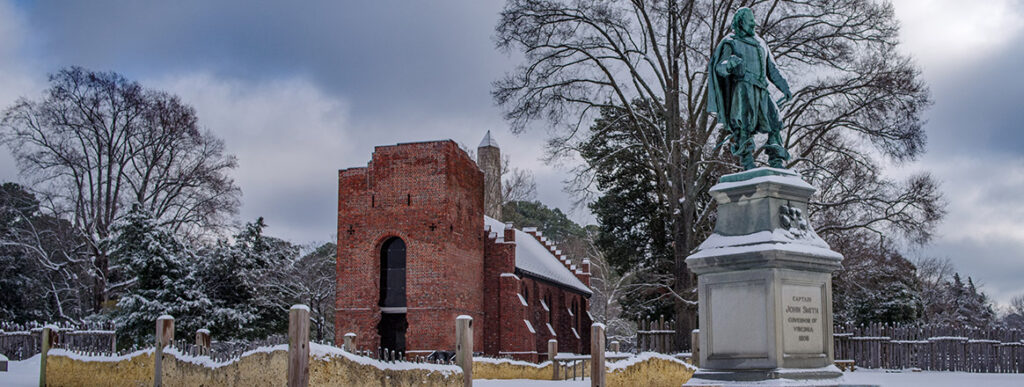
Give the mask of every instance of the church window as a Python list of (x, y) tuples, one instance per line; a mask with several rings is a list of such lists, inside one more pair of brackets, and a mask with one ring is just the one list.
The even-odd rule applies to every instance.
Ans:
[(380, 306), (385, 307), (406, 307), (406, 246), (403, 240), (399, 238), (390, 238), (382, 246), (380, 254)]

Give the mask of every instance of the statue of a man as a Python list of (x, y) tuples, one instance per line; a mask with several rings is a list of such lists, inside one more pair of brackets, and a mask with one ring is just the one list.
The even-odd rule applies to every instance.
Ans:
[(783, 162), (789, 159), (789, 155), (782, 142), (780, 132), (782, 125), (776, 104), (772, 101), (767, 88), (769, 80), (782, 92), (786, 101), (792, 97), (787, 81), (781, 76), (766, 44), (754, 31), (756, 26), (753, 13), (749, 8), (739, 8), (734, 16), (732, 27), (733, 33), (726, 37), (716, 48), (709, 64), (708, 111), (717, 114), (717, 118), (731, 133), (732, 143), (731, 152), (739, 158), (744, 169), (754, 169), (754, 134), (767, 132), (768, 138), (764, 148), (769, 158), (769, 166), (777, 168), (784, 167)]

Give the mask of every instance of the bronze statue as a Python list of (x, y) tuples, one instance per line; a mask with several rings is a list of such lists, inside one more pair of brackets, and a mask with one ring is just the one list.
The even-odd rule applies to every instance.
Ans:
[(749, 8), (739, 8), (734, 17), (732, 27), (733, 33), (726, 37), (716, 48), (709, 64), (708, 111), (716, 114), (719, 121), (729, 130), (732, 141), (731, 153), (739, 157), (744, 170), (754, 168), (754, 134), (767, 132), (768, 136), (764, 149), (769, 158), (769, 166), (783, 169), (783, 164), (790, 156), (782, 142), (780, 132), (782, 125), (778, 109), (767, 89), (769, 80), (784, 94), (779, 103), (790, 100), (791, 94), (787, 81), (782, 77), (766, 44), (753, 30), (756, 26), (753, 13)]

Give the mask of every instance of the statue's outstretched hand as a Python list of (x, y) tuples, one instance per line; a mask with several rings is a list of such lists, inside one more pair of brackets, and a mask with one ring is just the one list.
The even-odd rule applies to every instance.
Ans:
[(778, 101), (777, 99), (776, 105), (780, 107), (784, 105), (789, 102), (792, 98), (792, 93), (788, 91), (783, 91), (783, 95)]
[(730, 74), (735, 75), (742, 75), (742, 67), (743, 59), (740, 57), (735, 55), (731, 55), (727, 61), (727, 69)]

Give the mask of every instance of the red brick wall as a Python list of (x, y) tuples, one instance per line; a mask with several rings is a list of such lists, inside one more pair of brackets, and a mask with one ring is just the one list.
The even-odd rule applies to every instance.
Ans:
[(509, 273), (514, 273), (515, 255), (515, 241), (513, 232), (506, 233), (504, 229), (486, 231), (484, 250), (484, 292), (491, 299), (484, 303), (485, 321), (481, 326), (485, 332), (484, 341), (484, 352), (489, 355), (498, 355), (502, 347), (502, 337), (514, 332), (508, 331), (508, 327), (503, 327), (503, 315), (507, 317), (510, 312), (509, 308), (514, 308), (514, 304), (510, 305), (509, 301), (513, 298), (518, 299), (516, 295), (518, 288), (504, 285), (510, 279), (502, 278), (502, 274)]
[[(522, 280), (523, 286), (528, 288), (528, 309), (527, 314), (537, 333), (533, 344), (540, 355), (539, 359), (546, 359), (547, 343), (549, 339), (557, 339), (559, 352), (589, 353), (589, 335), (584, 335), (576, 325), (575, 316), (569, 314), (569, 307), (574, 299), (582, 303), (583, 308), (587, 307), (587, 300), (583, 295), (546, 281), (524, 276)], [(585, 308), (584, 313), (579, 322), (585, 330), (589, 330), (590, 324), (589, 319), (585, 317)], [(546, 310), (541, 302), (542, 298), (547, 304), (550, 311)], [(554, 337), (547, 326), (549, 322), (554, 330)], [(571, 328), (577, 328), (578, 338), (573, 333)], [(551, 302), (547, 303), (548, 298)]]
[[(375, 349), (380, 343), (376, 328), (380, 318), (379, 297), (379, 253), (382, 242), (393, 236), (401, 237), (407, 245), (406, 285), (409, 329), (406, 334), (406, 346), (409, 351), (454, 350), (454, 318), (464, 313), (479, 321), (483, 321), (483, 236), (481, 232), (483, 207), (482, 174), (473, 161), (451, 140), (377, 147), (367, 167), (339, 171), (337, 296), (336, 301), (336, 342), (341, 342), (345, 332), (356, 332), (358, 348)], [(483, 330), (475, 330), (475, 350), (483, 350)]]

